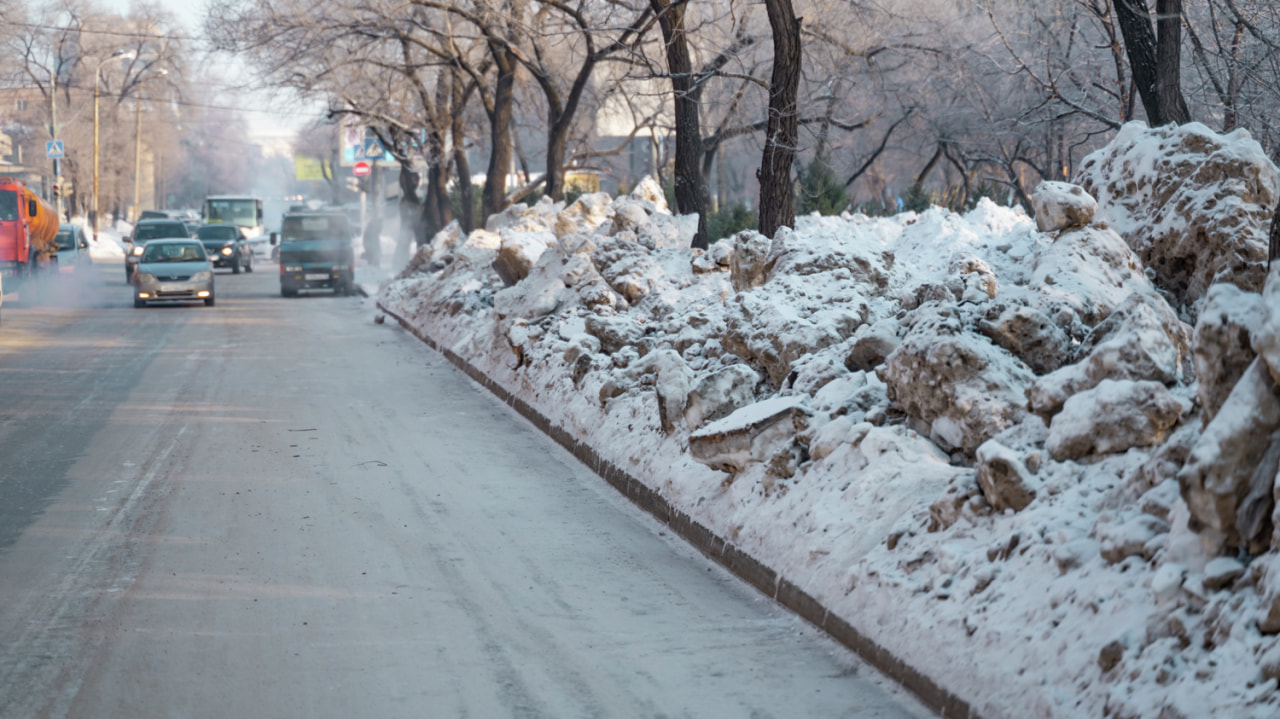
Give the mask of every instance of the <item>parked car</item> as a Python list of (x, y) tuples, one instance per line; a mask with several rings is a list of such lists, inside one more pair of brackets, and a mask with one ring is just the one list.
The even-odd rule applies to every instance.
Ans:
[(57, 252), (56, 261), (59, 274), (64, 275), (73, 275), (81, 273), (92, 263), (89, 251), (89, 244), (86, 234), (81, 226), (69, 223), (62, 223), (56, 236)]
[(145, 243), (154, 239), (172, 238), (193, 239), (183, 222), (173, 219), (148, 218), (139, 220), (135, 225), (131, 234), (125, 241), (128, 245), (125, 265), (126, 281), (132, 281), (134, 270), (142, 254)]
[(210, 256), (212, 264), (216, 267), (228, 267), (237, 275), (242, 269), (247, 272), (253, 272), (253, 252), (241, 229), (237, 226), (229, 224), (206, 224), (197, 229), (197, 236)]
[(134, 292), (134, 306), (140, 308), (157, 301), (203, 301), (206, 306), (213, 306), (215, 302), (215, 293), (213, 268), (202, 244), (198, 240), (185, 239), (159, 239), (148, 241), (143, 247), (135, 273)]
[(290, 297), (305, 289), (331, 289), (338, 295), (348, 294), (353, 290), (354, 257), (353, 240), (354, 234), (350, 224), (343, 214), (331, 212), (287, 213), (283, 216), (280, 235), (271, 234), (270, 243), (279, 242), (281, 296)]

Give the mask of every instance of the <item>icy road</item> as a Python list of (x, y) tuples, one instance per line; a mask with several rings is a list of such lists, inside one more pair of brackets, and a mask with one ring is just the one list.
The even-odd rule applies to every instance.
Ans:
[(603, 717), (922, 717), (928, 714), (847, 652), (687, 547), (426, 347), (392, 325), (374, 325), (368, 300), (319, 296), (282, 300), (269, 263), (250, 274), (217, 276), (217, 306), (132, 309), (118, 264), (74, 298), (18, 307), (7, 297), (0, 322), (0, 717), (186, 718)]

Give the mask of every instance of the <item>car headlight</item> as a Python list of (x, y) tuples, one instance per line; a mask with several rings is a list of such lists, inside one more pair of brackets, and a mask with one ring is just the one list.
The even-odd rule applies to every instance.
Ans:
[(287, 272), (298, 272), (302, 271), (302, 267), (295, 265), (288, 265), (283, 268)]
[(233, 252), (233, 248), (229, 246), (222, 248), (221, 252), (223, 255), (230, 256)]
[(140, 245), (136, 245), (131, 249), (131, 254), (135, 256), (140, 256), (143, 252), (144, 248)]
[(212, 273), (208, 271), (202, 271), (196, 273), (192, 275), (191, 280), (195, 282), (200, 282), (210, 280), (212, 277)]
[(142, 272), (138, 272), (137, 278), (139, 283), (154, 283), (157, 281), (155, 276), (153, 274)]

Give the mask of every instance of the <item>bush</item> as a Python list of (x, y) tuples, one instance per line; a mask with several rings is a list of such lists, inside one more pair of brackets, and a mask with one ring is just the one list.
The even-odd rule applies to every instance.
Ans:
[(732, 235), (740, 231), (757, 227), (758, 223), (757, 213), (741, 203), (737, 203), (717, 212), (708, 213), (707, 224), (708, 242), (712, 243), (718, 240)]
[(872, 217), (884, 217), (892, 215), (897, 212), (896, 206), (891, 205), (887, 205), (882, 201), (874, 201), (864, 202), (854, 202), (850, 211)]
[[(567, 186), (563, 193), (563, 198), (566, 208), (583, 195), (584, 191), (578, 187), (574, 186)], [(532, 207), (536, 205), (544, 195), (543, 189), (539, 188), (524, 197), (521, 202), (527, 206)]]
[[(473, 226), (479, 228), (484, 226), (484, 218), (481, 212), (483, 193), (483, 185), (473, 185), (473, 206), (471, 214), (474, 220)], [(451, 183), (448, 190), (451, 209), (454, 217), (460, 219), (464, 216), (460, 191), (457, 183)]]
[(823, 215), (836, 215), (848, 208), (849, 199), (844, 187), (835, 176), (834, 172), (824, 159), (818, 158), (799, 171), (800, 186), (797, 207), (797, 215), (809, 214), (815, 211)]
[(935, 196), (923, 187), (923, 186), (918, 180), (909, 187), (903, 203), (903, 211), (923, 212), (929, 209), (936, 201)]

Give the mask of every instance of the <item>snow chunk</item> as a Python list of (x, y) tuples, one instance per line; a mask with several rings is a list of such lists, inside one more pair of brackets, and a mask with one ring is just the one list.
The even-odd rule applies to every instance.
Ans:
[(1042, 232), (1051, 232), (1069, 228), (1084, 227), (1091, 223), (1097, 208), (1097, 201), (1081, 187), (1063, 182), (1045, 181), (1038, 186), (1031, 198), (1037, 229)]
[(1249, 547), (1257, 553), (1269, 543), (1270, 537), (1260, 536), (1264, 521), (1269, 519), (1274, 500), (1272, 493), (1280, 460), (1276, 450), (1280, 448), (1272, 434), (1280, 427), (1280, 396), (1261, 359), (1255, 359), (1238, 382), (1214, 419), (1206, 428), (1192, 450), (1186, 465), (1178, 474), (1183, 496), (1196, 522), (1223, 535), (1229, 547)]
[(1261, 326), (1266, 316), (1266, 308), (1260, 295), (1242, 290), (1231, 284), (1216, 284), (1209, 289), (1192, 334), (1192, 354), (1198, 383), (1197, 394), (1203, 411), (1202, 422), (1206, 425), (1212, 420), (1236, 383), (1256, 356), (1250, 342), (1250, 335), (1253, 329)]
[(1183, 412), (1183, 405), (1160, 382), (1107, 379), (1091, 389), (1072, 396), (1051, 422), (1046, 448), (1055, 460), (1079, 459), (1088, 455), (1127, 451), (1130, 447), (1154, 445), (1162, 441)]
[(1095, 326), (1078, 350), (1083, 358), (1034, 381), (1027, 395), (1032, 411), (1047, 419), (1051, 418), (1073, 394), (1092, 388), (1105, 379), (1151, 380), (1172, 385), (1184, 378), (1184, 362), (1189, 356), (1189, 328), (1176, 317), (1165, 301), (1150, 293), (1133, 293), (1102, 322)]
[(1019, 422), (1025, 414), (1025, 391), (1033, 379), (1031, 371), (1014, 357), (975, 332), (968, 331), (955, 309), (937, 305), (929, 305), (917, 311), (906, 337), (876, 373), (888, 386), (889, 396), (909, 415), (931, 425), (931, 438), (948, 449), (958, 448), (970, 452), (1000, 431)]
[(1105, 147), (1085, 157), (1075, 180), (1099, 202), (1098, 217), (1107, 221), (1139, 255), (1144, 265), (1153, 269), (1161, 286), (1174, 294), (1176, 302), (1194, 310), (1214, 282), (1229, 282), (1249, 291), (1262, 289), (1267, 255), (1267, 229), (1276, 201), (1280, 177), (1261, 146), (1244, 129), (1220, 136), (1201, 123), (1173, 124), (1151, 129), (1141, 122), (1131, 122)]
[(711, 423), (692, 433), (689, 438), (690, 455), (695, 460), (718, 470), (734, 473), (742, 471), (748, 463), (767, 461), (792, 441), (798, 431), (805, 427), (810, 413), (799, 397), (775, 397), (741, 408), (724, 418)]

